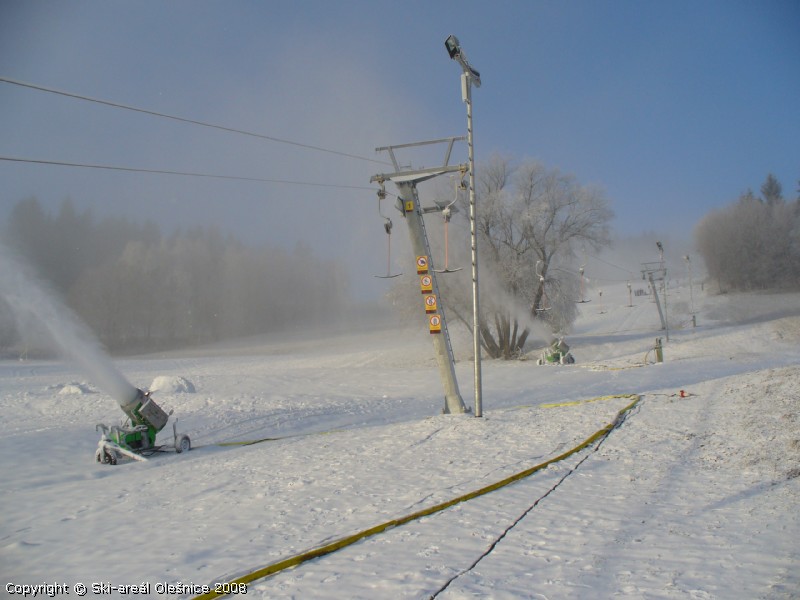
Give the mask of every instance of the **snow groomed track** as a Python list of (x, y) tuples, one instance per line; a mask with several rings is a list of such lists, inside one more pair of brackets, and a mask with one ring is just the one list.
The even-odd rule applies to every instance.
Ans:
[[(373, 527), (339, 538), (334, 541), (249, 572), (226, 583), (228, 589), (237, 589), (238, 584), (248, 584), (298, 566), (310, 561), (330, 554), (388, 530), (438, 513), (460, 504), (496, 491), (535, 474), (588, 448), (603, 441), (610, 433), (620, 425), (631, 410), (642, 400), (643, 396), (632, 394), (599, 397), (579, 402), (571, 402), (548, 405), (552, 407), (574, 405), (615, 398), (632, 398), (633, 400), (619, 411), (614, 420), (601, 429), (595, 432), (578, 445), (561, 454), (494, 483), (471, 492), (405, 516), (387, 521)], [(211, 591), (207, 593), (195, 596), (195, 600), (209, 600), (227, 595)]]

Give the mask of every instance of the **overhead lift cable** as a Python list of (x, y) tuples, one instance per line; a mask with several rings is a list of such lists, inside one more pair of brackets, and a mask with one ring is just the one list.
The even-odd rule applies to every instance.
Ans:
[(350, 185), (299, 181), (229, 175), (155, 169), (139, 168), (120, 166), (92, 164), (50, 160), (0, 156), (0, 161), (40, 164), (97, 169), (112, 170), (130, 172), (158, 174), (221, 179), (246, 181), (284, 184), (364, 190), (372, 190), (372, 187)]
[(390, 164), (380, 160), (313, 145), (248, 131), (168, 114), (115, 102), (99, 99), (79, 94), (38, 85), (0, 76), (0, 82), (6, 83), (45, 92), (117, 108), (141, 113), (200, 126), (272, 141), (278, 143), (286, 144), (345, 157), (382, 164)]
[[(591, 255), (587, 255), (587, 257), (600, 262), (624, 272), (632, 276), (634, 272), (629, 269), (620, 266), (603, 259), (597, 256)], [(623, 281), (625, 280), (620, 280), (602, 279), (605, 281)], [(597, 277), (593, 279), (598, 279)]]

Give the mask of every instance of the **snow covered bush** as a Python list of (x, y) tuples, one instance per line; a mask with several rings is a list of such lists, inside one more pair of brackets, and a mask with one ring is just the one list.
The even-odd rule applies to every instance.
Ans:
[(768, 289), (797, 289), (800, 285), (800, 201), (786, 202), (772, 191), (766, 198), (759, 198), (748, 192), (742, 195), (735, 203), (706, 215), (695, 228), (695, 237), (698, 250), (703, 257), (710, 277), (717, 280), (720, 291)]

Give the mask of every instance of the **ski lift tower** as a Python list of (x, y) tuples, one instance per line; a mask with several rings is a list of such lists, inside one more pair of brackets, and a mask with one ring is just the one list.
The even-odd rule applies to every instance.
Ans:
[[(662, 330), (666, 330), (666, 338), (669, 342), (669, 333), (665, 311), (663, 310), (659, 300), (658, 291), (655, 281), (665, 282), (666, 278), (666, 268), (663, 261), (655, 263), (642, 263), (642, 279), (648, 280), (650, 284), (661, 321), (662, 325)], [(666, 288), (662, 287), (665, 297), (665, 310), (666, 308)]]
[[(464, 175), (469, 168), (465, 165), (448, 165), (454, 142), (464, 140), (463, 136), (428, 141), (382, 147), (375, 150), (388, 152), (395, 170), (393, 173), (373, 175), (370, 180), (371, 184), (377, 182), (381, 187), (379, 195), (384, 192), (385, 181), (392, 181), (398, 189), (397, 208), (406, 219), (413, 251), (416, 257), (417, 271), (420, 277), (420, 287), (424, 300), (424, 306), (433, 340), (438, 365), (445, 393), (445, 404), (443, 412), (461, 414), (467, 411), (459, 390), (455, 372), (454, 357), (443, 306), (441, 301), (423, 216), (427, 212), (440, 211), (441, 207), (422, 208), (420, 202), (416, 184), (446, 173), (459, 172)], [(393, 152), (398, 149), (440, 143), (447, 143), (443, 166), (416, 170), (401, 170)]]

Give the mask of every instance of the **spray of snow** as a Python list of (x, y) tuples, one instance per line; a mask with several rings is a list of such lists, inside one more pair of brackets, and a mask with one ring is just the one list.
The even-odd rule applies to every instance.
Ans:
[(32, 316), (42, 326), (54, 348), (73, 361), (100, 387), (123, 405), (136, 395), (136, 389), (114, 366), (86, 325), (68, 307), (58, 300), (56, 295), (45, 282), (38, 278), (30, 267), (14, 256), (6, 246), (0, 244), (0, 294), (10, 306), (20, 327), (30, 324)]

